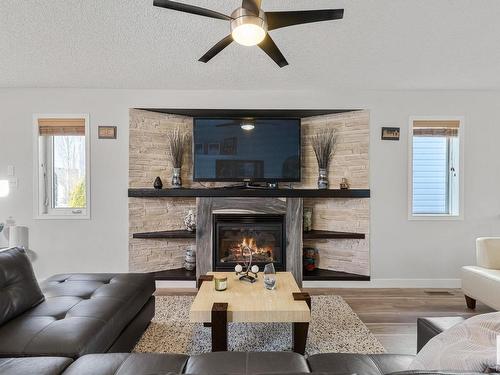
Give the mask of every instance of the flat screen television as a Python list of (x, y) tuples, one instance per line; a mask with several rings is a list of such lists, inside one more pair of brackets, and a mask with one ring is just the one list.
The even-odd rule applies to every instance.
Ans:
[(251, 120), (231, 118), (195, 118), (193, 129), (193, 154), (194, 166), (193, 177), (194, 181), (247, 182), (300, 182), (301, 139), (300, 119), (294, 118), (260, 118)]

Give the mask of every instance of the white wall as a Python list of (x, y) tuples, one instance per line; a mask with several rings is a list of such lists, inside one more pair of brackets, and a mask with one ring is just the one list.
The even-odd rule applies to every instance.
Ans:
[[(132, 107), (213, 108), (366, 108), (371, 110), (371, 257), (373, 285), (410, 286), (454, 286), (459, 275), (459, 266), (474, 262), (474, 240), (477, 236), (500, 235), (500, 159), (497, 151), (500, 138), (497, 107), (500, 102), (500, 92), (448, 91), (425, 92), (377, 91), (350, 92), (274, 91), (180, 91), (37, 89), (0, 89), (0, 178), (6, 177), (8, 165), (14, 165), (20, 186), (6, 198), (0, 198), (0, 221), (12, 214), (18, 223), (30, 226), (30, 246), (37, 254), (35, 266), (38, 277), (44, 278), (57, 272), (103, 272), (127, 271), (127, 234), (128, 109)], [(33, 220), (32, 195), (32, 113), (89, 113), (91, 122), (92, 216), (91, 221)], [(466, 120), (465, 139), (465, 221), (407, 221), (407, 133), (408, 119), (410, 115), (464, 116)], [(96, 131), (98, 125), (118, 125), (118, 140), (97, 140)], [(402, 128), (401, 141), (380, 141), (380, 126), (398, 126)]]

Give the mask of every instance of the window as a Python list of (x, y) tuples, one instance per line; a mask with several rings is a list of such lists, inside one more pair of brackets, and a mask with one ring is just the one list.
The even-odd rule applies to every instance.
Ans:
[(462, 187), (463, 175), (461, 141), (463, 130), (463, 119), (445, 119), (441, 120), (431, 119), (411, 119), (410, 124), (410, 159), (409, 196), (410, 218), (429, 217), (440, 218), (459, 218), (462, 214)]
[(34, 117), (35, 123), (36, 187), (36, 217), (41, 218), (88, 218), (90, 213), (89, 190), (89, 128), (87, 115), (69, 116), (45, 116), (39, 115)]

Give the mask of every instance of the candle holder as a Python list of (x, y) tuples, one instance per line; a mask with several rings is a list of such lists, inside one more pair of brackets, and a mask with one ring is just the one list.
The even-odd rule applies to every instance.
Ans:
[[(244, 261), (243, 266), (239, 264), (235, 265), (235, 270), (236, 276), (239, 276), (239, 280), (252, 283), (256, 282), (258, 278), (259, 267), (256, 265), (252, 265), (252, 249), (246, 245), (242, 250)], [(247, 256), (244, 255), (246, 251)]]

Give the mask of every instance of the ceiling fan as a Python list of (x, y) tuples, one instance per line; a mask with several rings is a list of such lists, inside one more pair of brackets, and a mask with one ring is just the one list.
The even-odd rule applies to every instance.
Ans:
[(331, 9), (296, 11), (264, 12), (261, 8), (261, 0), (243, 0), (241, 7), (236, 9), (230, 16), (211, 10), (193, 5), (185, 4), (168, 0), (154, 0), (154, 6), (165, 8), (212, 18), (230, 21), (231, 33), (217, 43), (198, 60), (206, 63), (228, 46), (233, 40), (245, 46), (251, 46), (258, 45), (280, 68), (289, 64), (272, 39), (268, 32), (280, 28), (301, 24), (331, 20), (342, 19), (344, 11), (343, 9)]

